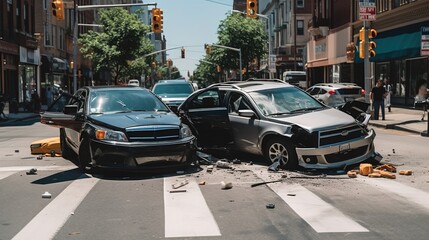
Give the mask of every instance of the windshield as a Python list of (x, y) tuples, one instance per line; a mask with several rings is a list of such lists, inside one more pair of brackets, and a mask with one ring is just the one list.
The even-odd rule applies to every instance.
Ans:
[(149, 92), (144, 90), (106, 90), (94, 91), (90, 96), (89, 109), (90, 109), (89, 114), (115, 113), (120, 112), (145, 111), (168, 111), (167, 107), (155, 96)]
[(311, 97), (304, 92), (296, 88), (292, 87), (285, 87), (281, 88), (269, 89), (253, 92), (251, 92), (250, 95), (260, 110), (266, 115), (274, 115), (289, 114), (300, 111), (306, 111), (324, 108), (324, 106), (315, 99)]
[(158, 84), (154, 86), (153, 92), (156, 94), (162, 97), (167, 96), (181, 96), (185, 97), (189, 95), (193, 92), (192, 86), (189, 84)]

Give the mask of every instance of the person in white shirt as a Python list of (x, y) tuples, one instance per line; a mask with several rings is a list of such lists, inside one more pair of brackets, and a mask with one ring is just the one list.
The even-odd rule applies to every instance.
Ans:
[(388, 79), (386, 79), (388, 78), (384, 79), (384, 87), (386, 91), (387, 94), (385, 98), (385, 105), (388, 109), (388, 112), (391, 112), (391, 100), (392, 88), (391, 84), (390, 84)]

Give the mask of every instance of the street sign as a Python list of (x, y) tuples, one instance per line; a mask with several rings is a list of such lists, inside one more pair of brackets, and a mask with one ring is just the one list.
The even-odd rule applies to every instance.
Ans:
[(376, 19), (376, 5), (375, 0), (359, 0), (359, 16), (360, 20), (367, 21), (375, 21)]
[(421, 30), (421, 56), (429, 56), (429, 26), (427, 27), (422, 27)]

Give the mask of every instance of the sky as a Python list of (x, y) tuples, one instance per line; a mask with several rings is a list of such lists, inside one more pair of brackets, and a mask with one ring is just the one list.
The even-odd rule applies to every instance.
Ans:
[[(182, 76), (188, 78), (188, 70), (192, 76), (193, 69), (195, 70), (200, 59), (204, 57), (205, 53), (204, 46), (205, 43), (217, 43), (217, 31), (221, 20), (225, 19), (230, 10), (232, 10), (233, 0), (153, 0), (157, 3), (157, 7), (163, 9), (163, 29), (167, 44), (166, 48), (185, 47), (185, 59), (182, 59), (180, 49), (167, 51), (167, 58), (173, 59), (173, 65), (177, 67), (180, 71)], [(151, 1), (143, 1), (146, 2), (153, 2)]]

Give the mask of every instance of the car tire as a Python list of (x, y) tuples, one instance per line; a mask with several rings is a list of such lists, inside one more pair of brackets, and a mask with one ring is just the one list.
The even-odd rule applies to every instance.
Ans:
[(281, 160), (280, 166), (287, 169), (291, 170), (295, 169), (298, 165), (297, 157), (295, 148), (291, 141), (284, 138), (277, 137), (269, 139), (264, 145), (264, 149), (263, 150), (265, 159), (270, 163), (273, 163), (279, 160)]
[(63, 158), (68, 160), (72, 160), (73, 155), (74, 153), (72, 149), (71, 149), (66, 140), (66, 135), (65, 130), (66, 129), (62, 128), (60, 130), (60, 143), (61, 153)]
[(78, 157), (79, 161), (79, 167), (82, 171), (90, 173), (92, 169), (91, 166), (91, 164), (92, 160), (90, 148), (89, 140), (87, 137), (83, 137), (83, 138), (80, 144)]

